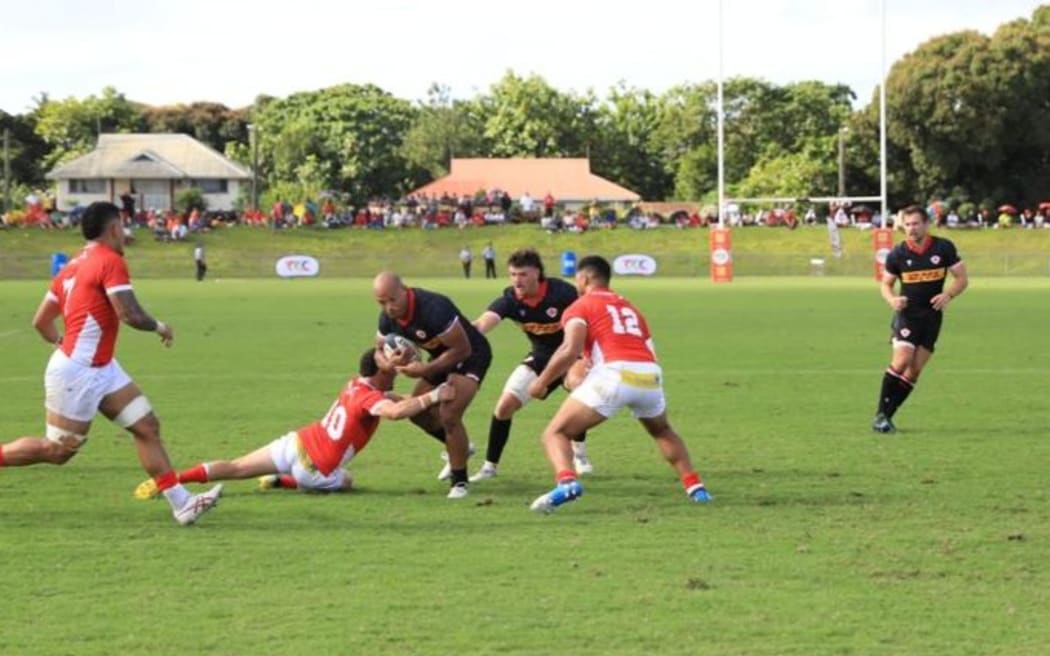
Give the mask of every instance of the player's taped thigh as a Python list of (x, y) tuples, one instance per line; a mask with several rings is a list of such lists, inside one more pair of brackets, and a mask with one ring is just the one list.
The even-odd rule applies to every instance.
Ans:
[(67, 429), (48, 423), (46, 427), (45, 435), (46, 439), (72, 451), (76, 451), (87, 441), (87, 436), (73, 432)]
[(151, 405), (144, 395), (139, 395), (128, 403), (112, 420), (116, 424), (122, 428), (128, 429), (142, 419), (150, 414), (153, 410)]
[(504, 394), (510, 394), (517, 398), (523, 408), (532, 399), (528, 391), (529, 385), (539, 377), (529, 366), (520, 363), (512, 372), (505, 384), (503, 391)]

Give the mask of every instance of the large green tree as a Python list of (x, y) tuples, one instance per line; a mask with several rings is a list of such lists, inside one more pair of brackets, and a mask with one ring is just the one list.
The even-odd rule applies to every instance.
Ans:
[(597, 107), (586, 114), (591, 123), (586, 128), (590, 135), (588, 153), (593, 171), (638, 193), (644, 198), (665, 198), (672, 192), (673, 177), (661, 159), (654, 136), (658, 128), (661, 114), (661, 100), (649, 91), (628, 87), (622, 83), (610, 90), (607, 100), (602, 104), (592, 100), (588, 106)]
[(401, 146), (417, 110), (407, 101), (396, 98), (376, 86), (345, 84), (315, 91), (296, 93), (282, 99), (263, 99), (253, 108), (252, 121), (256, 126), (260, 155), (260, 170), (271, 185), (281, 182), (299, 184), (297, 192), (305, 199), (329, 189), (348, 193), (359, 204), (373, 196), (403, 193), (411, 184)]
[(0, 111), (0, 137), (6, 131), (9, 137), (9, 153), (11, 180), (12, 184), (35, 185), (42, 183), (44, 172), (41, 166), (47, 155), (48, 148), (46, 143), (36, 134), (34, 117), (30, 114), (12, 115)]
[(99, 134), (104, 133), (141, 131), (142, 127), (141, 106), (128, 100), (124, 95), (112, 87), (105, 87), (100, 96), (92, 95), (82, 100), (71, 97), (64, 100), (53, 100), (45, 95), (37, 99), (37, 104), (31, 113), (37, 135), (46, 143), (49, 150), (42, 163), (45, 171), (60, 163), (88, 152), (95, 146)]
[[(838, 131), (848, 122), (853, 93), (846, 85), (808, 81), (782, 86), (750, 78), (731, 78), (724, 83), (725, 140), (724, 153), (726, 185), (736, 195), (768, 195), (779, 189), (778, 195), (830, 194), (836, 191), (837, 160), (836, 149)], [(653, 136), (656, 152), (660, 153), (674, 181), (674, 195), (683, 199), (699, 199), (710, 195), (717, 185), (717, 86), (713, 83), (673, 87), (662, 98), (660, 123)], [(769, 171), (797, 170), (803, 156), (816, 159), (819, 175), (791, 191), (784, 181), (770, 179)]]
[(484, 126), (478, 111), (478, 102), (453, 99), (450, 88), (435, 83), (428, 91), (428, 100), (421, 104), (413, 122), (406, 134), (402, 146), (402, 154), (410, 168), (410, 175), (417, 182), (426, 182), (425, 177), (436, 178), (447, 174), (453, 157), (486, 156), (488, 151), (484, 135)]
[(574, 95), (561, 92), (553, 88), (541, 76), (520, 77), (509, 70), (501, 80), (491, 87), (488, 94), (479, 98), (479, 114), (484, 123), (484, 135), (493, 157), (577, 157), (585, 155), (592, 135), (583, 128), (591, 126), (593, 110), (590, 99), (581, 99)]
[(142, 117), (145, 130), (155, 133), (180, 133), (189, 135), (223, 153), (229, 142), (247, 142), (248, 109), (232, 110), (221, 103), (203, 102), (195, 102), (188, 105), (182, 104), (159, 106), (147, 106), (142, 109)]

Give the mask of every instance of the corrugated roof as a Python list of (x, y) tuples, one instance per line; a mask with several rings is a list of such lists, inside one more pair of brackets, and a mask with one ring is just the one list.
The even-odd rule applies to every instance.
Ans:
[(539, 202), (548, 192), (559, 201), (587, 201), (591, 200), (629, 202), (639, 200), (640, 196), (634, 192), (590, 172), (589, 159), (583, 158), (509, 158), (503, 159), (466, 158), (452, 160), (450, 174), (417, 189), (412, 193), (470, 195), (480, 190), (501, 189), (516, 199), (527, 193)]
[(102, 134), (94, 151), (57, 167), (45, 176), (50, 179), (135, 178), (192, 178), (249, 179), (252, 175), (249, 171), (189, 135), (181, 134)]

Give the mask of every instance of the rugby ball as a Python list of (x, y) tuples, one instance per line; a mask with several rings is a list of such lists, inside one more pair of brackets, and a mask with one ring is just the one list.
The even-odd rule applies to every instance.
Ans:
[(410, 359), (416, 359), (418, 356), (414, 344), (409, 340), (398, 334), (391, 333), (384, 336), (383, 345), (383, 351), (385, 356), (389, 359), (395, 357), (396, 352), (400, 350), (410, 354)]

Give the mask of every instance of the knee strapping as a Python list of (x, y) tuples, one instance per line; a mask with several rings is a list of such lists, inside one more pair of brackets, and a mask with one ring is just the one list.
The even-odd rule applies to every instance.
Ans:
[(140, 395), (128, 403), (112, 421), (126, 430), (148, 415), (152, 412), (152, 408), (145, 396)]
[(48, 440), (58, 444), (70, 450), (75, 451), (79, 449), (87, 440), (86, 436), (47, 423), (45, 435)]

